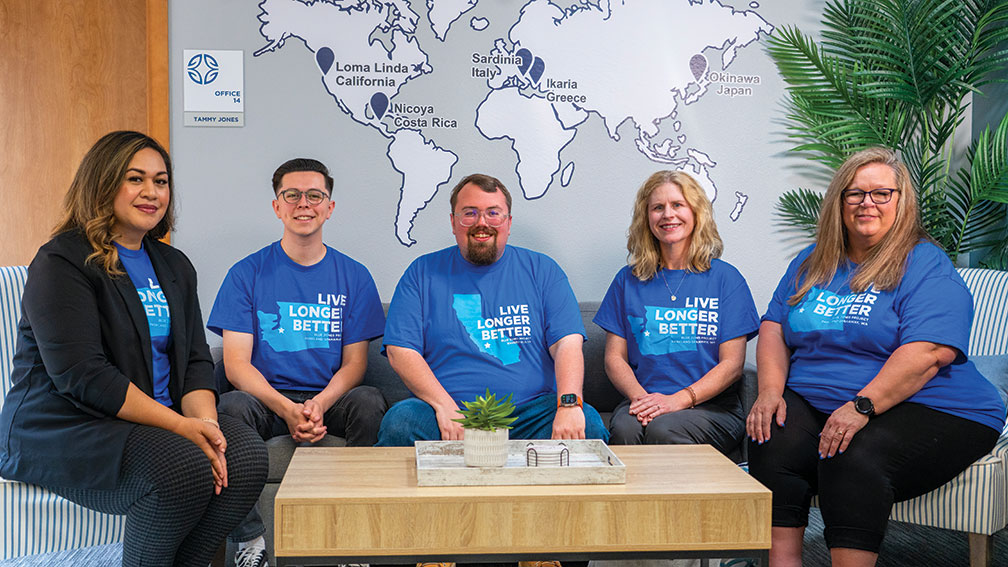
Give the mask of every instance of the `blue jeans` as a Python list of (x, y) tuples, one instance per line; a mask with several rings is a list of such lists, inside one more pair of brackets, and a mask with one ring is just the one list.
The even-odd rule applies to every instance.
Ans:
[[(393, 405), (385, 415), (381, 423), (376, 446), (412, 446), (416, 440), (441, 440), (441, 435), (432, 406), (417, 398), (408, 398)], [(518, 417), (508, 435), (513, 439), (549, 439), (552, 434), (552, 426), (557, 408), (557, 397), (554, 392), (540, 396), (528, 402), (516, 406), (513, 417)], [(586, 403), (583, 408), (586, 422), (585, 433), (586, 438), (602, 440), (608, 442), (609, 434), (598, 412)]]

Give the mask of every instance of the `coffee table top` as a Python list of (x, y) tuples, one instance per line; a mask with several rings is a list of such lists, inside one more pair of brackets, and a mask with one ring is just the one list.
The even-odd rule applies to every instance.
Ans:
[(694, 498), (704, 494), (725, 498), (761, 495), (769, 498), (771, 492), (709, 445), (658, 445), (620, 446), (612, 445), (610, 449), (627, 465), (626, 484), (610, 485), (592, 485), (452, 486), (442, 487), (417, 485), (415, 450), (411, 447), (378, 448), (322, 447), (306, 447), (297, 449), (277, 494), (277, 499), (291, 504), (302, 499), (317, 503), (322, 500), (336, 500), (346, 502), (374, 502), (383, 500), (457, 498), (506, 499), (519, 495), (524, 498), (611, 494), (623, 497), (644, 497), (686, 495)]
[(275, 497), (275, 545), (277, 557), (376, 557), (380, 556), (443, 557), (501, 553), (598, 552), (648, 552), (686, 550), (738, 550), (769, 549), (771, 492), (709, 445), (656, 445), (648, 446), (610, 446), (626, 466), (626, 484), (486, 486), (418, 486), (414, 448), (298, 448)]

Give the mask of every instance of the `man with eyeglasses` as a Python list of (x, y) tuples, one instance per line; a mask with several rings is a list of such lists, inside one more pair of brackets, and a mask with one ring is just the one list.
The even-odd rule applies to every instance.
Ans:
[(389, 310), (383, 343), (390, 363), (416, 397), (395, 404), (386, 414), (379, 433), (379, 446), (410, 446), (417, 440), (462, 440), (462, 426), (454, 421), (464, 401), (472, 401), (488, 389), (502, 398), (512, 393), (516, 408), (511, 438), (520, 439), (551, 438), (609, 438), (598, 412), (582, 402), (583, 362), (582, 348), (585, 332), (577, 302), (566, 276), (556, 262), (540, 253), (507, 244), (511, 226), (511, 195), (498, 179), (477, 173), (461, 180), (451, 192), (451, 224), (457, 245), (418, 258), (408, 268), (398, 283)]
[[(349, 446), (371, 446), (376, 442), (378, 426), (387, 407), (382, 394), (374, 387), (360, 385), (366, 368), (368, 341), (383, 335), (384, 315), (374, 280), (366, 267), (323, 243), (323, 226), (334, 210), (332, 196), (333, 180), (324, 164), (314, 159), (298, 158), (287, 161), (273, 173), (273, 209), (284, 228), (282, 238), (236, 263), (224, 279), (209, 317), (208, 329), (223, 336), (223, 356), (227, 379), (237, 389), (221, 394), (218, 411), (244, 420), (265, 439), (287, 434), (300, 443), (318, 443), (327, 433), (345, 437)], [(239, 545), (235, 563), (238, 567), (266, 565), (263, 521), (255, 508), (228, 538)]]

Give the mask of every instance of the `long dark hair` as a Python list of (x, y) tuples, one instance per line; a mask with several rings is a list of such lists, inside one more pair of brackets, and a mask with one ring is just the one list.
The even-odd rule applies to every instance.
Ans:
[(82, 230), (94, 250), (87, 260), (99, 263), (110, 276), (118, 276), (123, 274), (118, 265), (118, 253), (113, 243), (115, 219), (113, 205), (133, 156), (142, 149), (151, 148), (158, 152), (164, 161), (168, 175), (169, 200), (164, 217), (148, 234), (154, 238), (161, 238), (174, 228), (174, 192), (171, 160), (167, 151), (153, 138), (135, 131), (115, 131), (101, 137), (84, 156), (64, 199), (64, 210), (62, 218), (53, 230), (53, 235), (73, 230)]

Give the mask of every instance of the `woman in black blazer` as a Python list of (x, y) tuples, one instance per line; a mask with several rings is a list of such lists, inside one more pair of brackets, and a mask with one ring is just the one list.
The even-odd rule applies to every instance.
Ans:
[(10, 389), (0, 414), (0, 477), (38, 484), (86, 507), (113, 514), (127, 514), (122, 565), (207, 565), (224, 538), (253, 506), (265, 482), (267, 458), (261, 437), (242, 423), (217, 414), (212, 360), (205, 340), (193, 266), (181, 252), (158, 241), (173, 225), (173, 194), (170, 156), (155, 140), (136, 132), (119, 131), (104, 135), (86, 154), (67, 193), (63, 220), (29, 266)]

